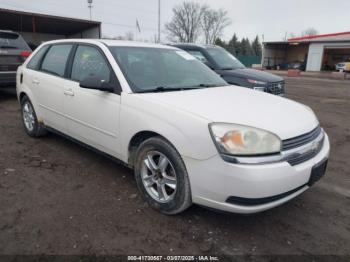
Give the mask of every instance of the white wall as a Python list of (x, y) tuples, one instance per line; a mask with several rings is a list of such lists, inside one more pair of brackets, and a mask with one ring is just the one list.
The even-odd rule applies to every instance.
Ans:
[(323, 56), (324, 47), (324, 43), (311, 43), (309, 47), (308, 58), (307, 62), (306, 71), (321, 71), (322, 60)]
[(91, 28), (76, 34), (68, 36), (67, 38), (98, 38), (96, 39), (100, 38), (100, 27), (93, 27), (95, 28)]

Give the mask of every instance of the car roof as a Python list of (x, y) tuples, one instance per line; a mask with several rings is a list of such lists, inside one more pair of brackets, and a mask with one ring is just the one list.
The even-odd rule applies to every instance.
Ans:
[(160, 44), (142, 42), (132, 41), (117, 40), (103, 39), (63, 39), (61, 40), (56, 40), (45, 42), (45, 44), (62, 43), (68, 42), (87, 43), (96, 43), (94, 44), (102, 43), (108, 46), (121, 46), (140, 47), (158, 48), (167, 49), (171, 49), (178, 50), (178, 48)]
[(188, 43), (171, 43), (167, 45), (181, 48), (189, 47), (192, 48), (204, 48), (202, 49), (212, 48), (219, 47), (215, 45), (206, 44), (202, 44)]

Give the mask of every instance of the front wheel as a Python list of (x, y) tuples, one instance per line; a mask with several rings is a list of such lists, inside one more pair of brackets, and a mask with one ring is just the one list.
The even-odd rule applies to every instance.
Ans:
[(137, 185), (143, 196), (150, 205), (157, 210), (165, 214), (176, 214), (181, 212), (188, 208), (191, 204), (191, 198), (190, 185), (186, 169), (181, 157), (174, 147), (165, 140), (159, 137), (153, 137), (143, 142), (139, 147), (137, 151), (135, 165), (135, 176)]

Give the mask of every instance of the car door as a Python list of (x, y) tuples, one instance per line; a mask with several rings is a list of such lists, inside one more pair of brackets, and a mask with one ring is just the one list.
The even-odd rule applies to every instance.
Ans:
[(50, 47), (42, 61), (39, 70), (32, 74), (31, 79), (33, 92), (37, 100), (37, 104), (39, 105), (42, 119), (41, 120), (48, 126), (62, 132), (66, 132), (66, 119), (64, 115), (64, 106), (63, 102), (64, 94), (64, 88), (68, 83), (70, 81), (66, 79), (66, 68), (69, 56), (73, 46), (72, 44), (55, 44)]
[(120, 95), (115, 92), (111, 92), (82, 88), (79, 84), (84, 78), (94, 76), (99, 76), (107, 82), (117, 86), (117, 79), (108, 61), (103, 52), (99, 47), (92, 45), (79, 44), (76, 49), (71, 65), (70, 82), (65, 89), (65, 98), (64, 102), (67, 121), (68, 132), (70, 136), (113, 156), (117, 156), (120, 148), (118, 139), (119, 133), (119, 118), (120, 104), (121, 100)]

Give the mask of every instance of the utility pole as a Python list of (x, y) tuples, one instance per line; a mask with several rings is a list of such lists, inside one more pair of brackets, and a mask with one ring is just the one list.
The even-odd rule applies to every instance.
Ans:
[(158, 0), (158, 43), (162, 42), (161, 41), (161, 27), (160, 29), (161, 25), (161, 20), (160, 22), (161, 18), (161, 0)]
[(92, 20), (92, 6), (93, 0), (87, 0), (89, 10), (90, 14), (90, 20)]

